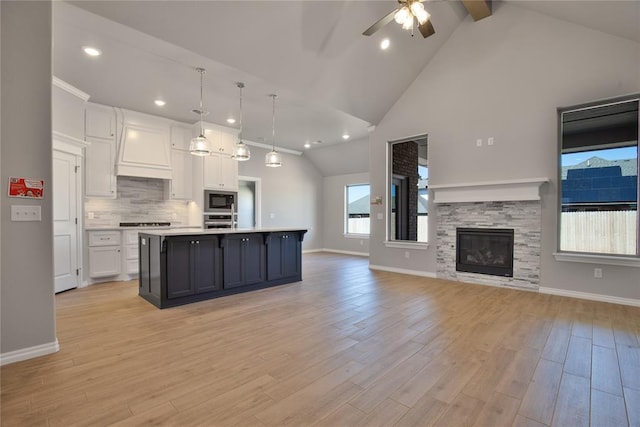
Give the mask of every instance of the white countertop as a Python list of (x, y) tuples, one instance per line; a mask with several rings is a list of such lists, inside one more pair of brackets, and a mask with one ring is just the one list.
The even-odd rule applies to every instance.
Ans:
[(86, 226), (84, 229), (87, 231), (99, 231), (122, 230), (134, 230), (138, 231), (145, 230), (179, 230), (190, 229), (195, 228), (187, 225), (167, 226), (156, 226), (152, 227), (146, 226), (135, 227), (127, 226), (115, 226), (101, 225), (99, 226)]
[(194, 228), (172, 229), (154, 229), (150, 230), (147, 228), (139, 231), (144, 233), (163, 237), (189, 235), (208, 235), (231, 234), (254, 233), (282, 232), (293, 231), (307, 231), (307, 229), (300, 227), (283, 227), (275, 228), (264, 227), (262, 228), (254, 228), (212, 229)]

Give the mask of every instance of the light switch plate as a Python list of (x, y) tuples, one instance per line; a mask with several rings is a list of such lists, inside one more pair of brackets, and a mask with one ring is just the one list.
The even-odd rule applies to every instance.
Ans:
[(41, 207), (37, 205), (32, 206), (16, 205), (11, 205), (11, 221), (41, 221)]

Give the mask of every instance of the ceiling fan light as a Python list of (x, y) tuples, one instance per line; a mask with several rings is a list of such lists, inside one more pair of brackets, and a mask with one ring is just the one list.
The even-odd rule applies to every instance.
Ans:
[(211, 148), (208, 139), (202, 134), (197, 137), (191, 139), (189, 149), (190, 153), (194, 155), (201, 156), (206, 156), (211, 154)]
[(421, 2), (416, 0), (412, 3), (411, 3), (410, 7), (411, 13), (417, 17), (420, 12), (423, 11), (424, 11), (424, 6)]
[(402, 28), (406, 30), (411, 30), (413, 27), (413, 16), (411, 15), (409, 15), (402, 25)]
[(236, 144), (235, 150), (235, 154), (234, 158), (238, 161), (246, 161), (250, 159), (250, 152), (249, 148), (244, 142), (240, 141)]
[(394, 16), (394, 20), (399, 24), (404, 24), (407, 19), (411, 14), (409, 9), (405, 6), (404, 6), (396, 12)]
[(275, 149), (266, 154), (265, 161), (265, 166), (270, 167), (278, 167), (282, 166), (282, 159), (280, 153), (278, 153)]
[(416, 17), (421, 25), (425, 24), (429, 19), (430, 17), (430, 15), (426, 10), (422, 9), (417, 15), (416, 13)]

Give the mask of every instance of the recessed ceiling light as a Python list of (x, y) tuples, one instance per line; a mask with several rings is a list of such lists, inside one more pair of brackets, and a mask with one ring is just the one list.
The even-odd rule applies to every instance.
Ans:
[(94, 47), (88, 46), (84, 46), (82, 49), (86, 55), (87, 54), (89, 56), (96, 57), (101, 55), (102, 53), (102, 51), (101, 50)]
[(154, 102), (156, 106), (157, 106), (161, 107), (166, 105), (166, 102), (160, 99), (156, 99)]
[(308, 142), (304, 144), (304, 148), (308, 148), (307, 149), (311, 147), (311, 144)]
[(342, 135), (342, 137), (344, 140), (348, 140), (350, 137), (350, 135), (346, 133)]
[(230, 119), (229, 117), (226, 121), (228, 122), (226, 123), (233, 124), (236, 122), (235, 118), (230, 117)]
[(388, 49), (390, 45), (390, 40), (387, 38), (386, 38), (381, 41), (380, 46), (381, 49), (384, 50)]

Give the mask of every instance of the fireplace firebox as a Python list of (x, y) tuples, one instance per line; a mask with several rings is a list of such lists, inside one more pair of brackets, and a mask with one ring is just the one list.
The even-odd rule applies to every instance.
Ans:
[(456, 228), (456, 271), (509, 277), (513, 277), (514, 229), (463, 228)]

